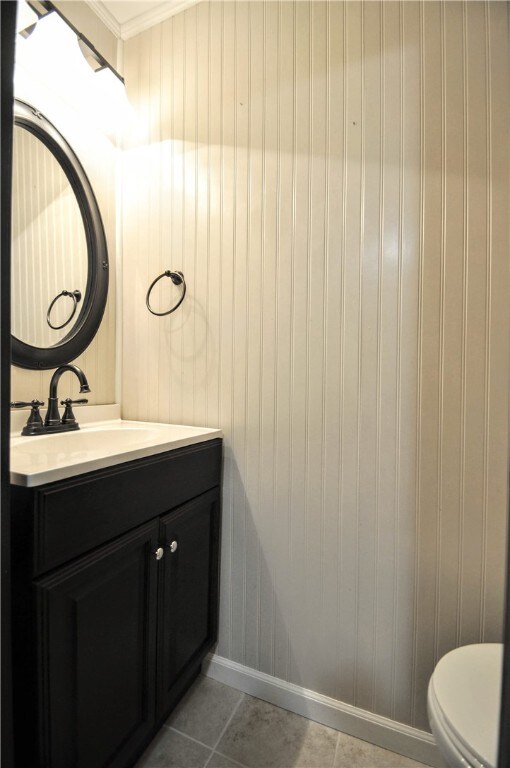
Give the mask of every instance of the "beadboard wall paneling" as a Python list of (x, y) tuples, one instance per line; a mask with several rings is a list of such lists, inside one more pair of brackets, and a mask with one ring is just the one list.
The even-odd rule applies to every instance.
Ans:
[[(12, 334), (34, 346), (47, 347), (60, 341), (68, 334), (71, 324), (59, 330), (52, 329), (47, 321), (47, 314), (51, 303), (64, 289), (70, 292), (78, 289), (84, 296), (87, 279), (87, 245), (80, 208), (72, 188), (63, 170), (54, 156), (39, 139), (20, 126), (16, 126), (13, 135), (12, 230)], [(60, 297), (51, 308), (50, 321), (54, 326), (62, 326), (70, 317), (75, 306), (73, 299)]]
[[(104, 316), (96, 336), (85, 352), (74, 361), (86, 373), (92, 391), (87, 396), (90, 404), (115, 403), (115, 363), (116, 325), (115, 311), (116, 209), (116, 176), (118, 152), (109, 139), (98, 129), (93, 116), (70, 105), (65, 93), (58, 90), (54, 83), (45, 81), (42, 71), (28, 69), (34, 64), (20, 56), (23, 66), (19, 68), (15, 80), (15, 96), (38, 108), (59, 130), (72, 147), (84, 168), (95, 194), (104, 225), (109, 257), (109, 295)], [(11, 366), (11, 399), (29, 401), (35, 398), (46, 401), (52, 371), (33, 371)], [(65, 373), (61, 381), (59, 395), (77, 397), (79, 392), (79, 385), (75, 375)]]
[[(123, 152), (124, 266), (123, 416), (130, 418), (219, 426), (225, 431), (220, 655), (278, 678), (426, 730), (426, 685), (437, 658), (458, 644), (501, 639), (506, 518), (508, 347), (507, 273), (508, 73), (507, 7), (500, 3), (213, 2), (200, 4), (125, 42), (126, 85), (138, 118)], [(151, 280), (167, 268), (183, 270), (189, 290), (182, 308), (166, 318), (151, 317), (145, 307), (145, 293)], [(167, 279), (155, 293), (154, 302), (161, 310), (177, 295)]]

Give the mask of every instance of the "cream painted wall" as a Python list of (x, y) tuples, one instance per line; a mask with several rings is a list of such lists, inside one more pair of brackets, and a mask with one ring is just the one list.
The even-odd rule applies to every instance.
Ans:
[[(109, 256), (109, 295), (104, 317), (96, 337), (84, 353), (74, 361), (87, 375), (92, 392), (87, 397), (90, 404), (110, 403), (115, 402), (115, 342), (116, 320), (115, 316), (116, 210), (116, 183), (117, 149), (98, 127), (89, 111), (76, 106), (76, 98), (70, 102), (70, 95), (56, 82), (45, 79), (44, 68), (18, 51), (18, 61), (23, 63), (15, 79), (15, 96), (35, 106), (56, 126), (73, 148), (85, 170), (95, 194), (104, 224)], [(46, 402), (52, 371), (33, 371), (11, 366), (11, 400), (26, 400), (37, 398)], [(75, 376), (66, 373), (61, 380), (58, 395), (76, 397), (80, 390)], [(20, 40), (19, 45), (30, 44), (30, 37), (27, 41)]]
[[(223, 427), (225, 436), (220, 655), (378, 714), (426, 729), (426, 685), (436, 659), (455, 645), (501, 639), (506, 512), (508, 355), (508, 62), (507, 5), (502, 3), (211, 2), (201, 4), (126, 42), (124, 74), (139, 121), (124, 151), (123, 417)], [(167, 268), (184, 270), (189, 292), (181, 310), (163, 319), (148, 315), (144, 296), (150, 281)], [(161, 308), (171, 300), (169, 280), (155, 300)]]

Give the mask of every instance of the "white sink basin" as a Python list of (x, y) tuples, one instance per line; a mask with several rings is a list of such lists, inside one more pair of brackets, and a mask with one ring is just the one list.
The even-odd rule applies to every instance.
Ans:
[(155, 454), (220, 437), (222, 432), (216, 429), (176, 425), (117, 420), (85, 424), (77, 431), (30, 437), (11, 437), (10, 477), (13, 484), (31, 487)]

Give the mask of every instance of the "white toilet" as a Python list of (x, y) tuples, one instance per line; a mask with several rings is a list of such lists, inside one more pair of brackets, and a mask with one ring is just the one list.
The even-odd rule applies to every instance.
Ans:
[(497, 758), (503, 654), (503, 644), (473, 644), (458, 648), (445, 655), (437, 664), (430, 680), (428, 691), (428, 712), (430, 725), (440, 753), (451, 768), (497, 768)]

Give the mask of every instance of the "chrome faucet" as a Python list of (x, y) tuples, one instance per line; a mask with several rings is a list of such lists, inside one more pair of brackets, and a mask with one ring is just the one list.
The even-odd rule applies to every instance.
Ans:
[(90, 392), (90, 388), (86, 376), (78, 366), (70, 364), (59, 366), (53, 374), (50, 382), (49, 391), (48, 406), (44, 424), (44, 428), (51, 428), (51, 431), (57, 431), (71, 429), (78, 429), (79, 427), (74, 418), (71, 408), (71, 404), (78, 404), (87, 403), (86, 399), (73, 401), (68, 399), (61, 404), (66, 404), (66, 410), (61, 421), (58, 405), (58, 400), (57, 389), (60, 378), (66, 371), (70, 371), (76, 375), (80, 384), (80, 393)]

